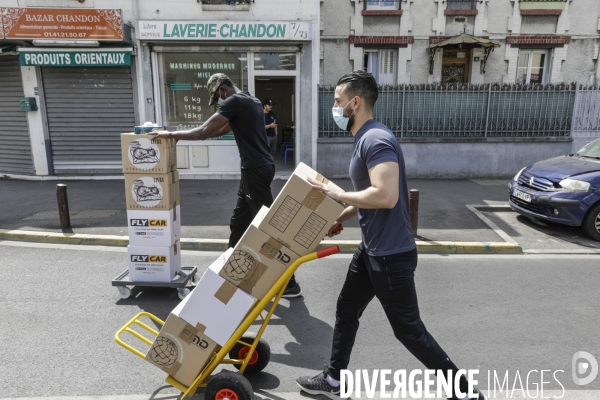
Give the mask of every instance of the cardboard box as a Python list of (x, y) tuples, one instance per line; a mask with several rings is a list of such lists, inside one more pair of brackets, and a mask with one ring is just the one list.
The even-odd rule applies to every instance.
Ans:
[(180, 242), (178, 239), (172, 246), (168, 247), (140, 246), (128, 246), (128, 254), (129, 276), (132, 281), (149, 282), (170, 282), (181, 269), (181, 253)]
[(174, 243), (177, 239), (181, 239), (180, 205), (177, 206), (167, 211), (159, 211), (131, 210), (127, 211), (127, 219), (129, 238), (129, 244), (133, 246), (160, 246), (167, 247)]
[(210, 361), (218, 350), (218, 345), (205, 335), (179, 317), (179, 313), (187, 299), (186, 297), (169, 315), (153, 344), (146, 355), (145, 360), (158, 367), (184, 385), (190, 386), (202, 370)]
[(268, 207), (263, 207), (257, 215), (224, 264), (213, 263), (210, 268), (235, 286), (250, 294), (258, 300), (262, 299), (295, 260), (301, 257), (257, 228), (269, 211)]
[(125, 174), (125, 189), (127, 210), (161, 210), (166, 211), (176, 207), (179, 203), (179, 173), (176, 171), (165, 174)]
[(165, 139), (131, 133), (121, 133), (122, 164), (124, 173), (167, 173), (176, 170), (176, 145), (174, 139)]
[(307, 181), (307, 177), (336, 186), (307, 165), (300, 163), (275, 200), (269, 211), (257, 228), (286, 246), (299, 255), (304, 255), (314, 251), (345, 207), (340, 203), (333, 200), (311, 186)]
[[(179, 316), (221, 346), (225, 345), (254, 304), (256, 299), (233, 285), (214, 272), (215, 267), (209, 267), (204, 274), (195, 288), (187, 295)], [(222, 265), (228, 257), (227, 253), (232, 254), (231, 248), (215, 262)]]

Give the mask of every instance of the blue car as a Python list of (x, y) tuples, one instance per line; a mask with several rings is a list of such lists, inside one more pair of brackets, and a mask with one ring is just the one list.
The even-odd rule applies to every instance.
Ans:
[(595, 240), (600, 241), (600, 138), (585, 146), (575, 154), (557, 157), (541, 161), (521, 169), (510, 182), (508, 186), (510, 195), (509, 204), (514, 210), (523, 215), (532, 218), (536, 218), (570, 226), (579, 226), (586, 235)]

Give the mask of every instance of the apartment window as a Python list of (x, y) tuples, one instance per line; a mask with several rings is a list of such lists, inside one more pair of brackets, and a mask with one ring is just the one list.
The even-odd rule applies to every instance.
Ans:
[(447, 9), (450, 10), (475, 10), (476, 8), (476, 0), (446, 0), (447, 2)]
[(550, 52), (546, 50), (533, 50), (525, 51), (521, 50), (519, 54), (517, 69), (517, 73), (516, 82), (522, 84), (537, 84), (535, 83), (544, 84), (550, 81), (549, 66)]
[(372, 74), (376, 80), (380, 85), (394, 85), (396, 82), (397, 56), (397, 51), (388, 49), (381, 49), (377, 50), (365, 50), (364, 57), (364, 70)]
[(372, 10), (398, 9), (398, 6), (396, 4), (398, 0), (366, 0), (366, 8)]

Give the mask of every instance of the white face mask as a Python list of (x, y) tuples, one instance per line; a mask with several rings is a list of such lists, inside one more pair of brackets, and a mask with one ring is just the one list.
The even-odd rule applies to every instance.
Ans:
[(224, 101), (225, 100), (221, 98), (221, 92), (219, 88), (219, 97), (217, 101), (218, 105), (221, 105)]
[(345, 107), (350, 104), (351, 103), (353, 99), (344, 106), (344, 107), (333, 107), (332, 110), (332, 115), (335, 122), (338, 126), (341, 129), (345, 131), (347, 130), (349, 121), (351, 116), (354, 114), (354, 110), (352, 113), (349, 117), (344, 117), (343, 115)]

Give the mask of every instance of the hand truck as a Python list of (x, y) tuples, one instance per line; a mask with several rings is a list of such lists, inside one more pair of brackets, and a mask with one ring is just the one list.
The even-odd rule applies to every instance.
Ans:
[[(205, 388), (204, 396), (205, 400), (253, 400), (253, 390), (251, 384), (242, 374), (246, 372), (258, 372), (265, 368), (270, 358), (270, 349), (268, 345), (261, 337), (286, 288), (288, 282), (299, 266), (304, 263), (329, 256), (340, 252), (340, 248), (336, 245), (303, 256), (296, 260), (278, 280), (263, 299), (256, 303), (231, 337), (199, 374), (195, 381), (188, 387), (178, 382), (171, 376), (167, 377), (166, 382), (182, 392), (181, 400), (194, 395), (199, 387)], [(157, 336), (159, 332), (139, 320), (143, 317), (149, 318), (162, 326), (164, 322), (149, 312), (140, 312), (114, 334), (117, 343), (141, 358), (145, 358), (145, 354), (122, 341), (120, 337), (125, 331), (151, 346), (154, 342), (129, 327), (135, 324), (143, 328), (151, 334)], [(209, 380), (210, 376), (219, 364), (230, 364), (239, 370), (238, 373), (224, 370), (216, 374)], [(252, 336), (245, 334), (247, 330), (258, 317), (262, 320), (258, 333)], [(274, 297), (273, 303), (264, 317), (263, 312)]]

